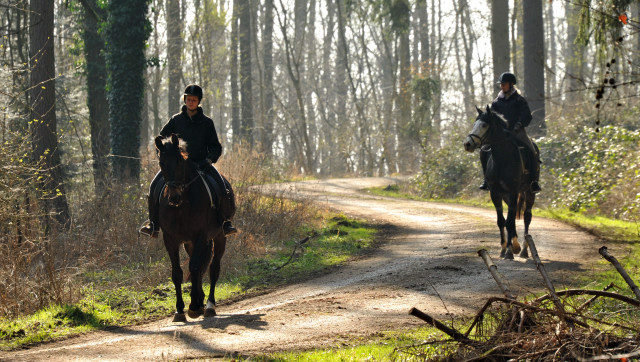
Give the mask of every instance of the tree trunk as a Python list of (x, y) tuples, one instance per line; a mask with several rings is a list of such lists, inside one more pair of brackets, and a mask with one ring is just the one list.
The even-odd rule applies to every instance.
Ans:
[(545, 71), (544, 40), (544, 35), (542, 11), (542, 0), (523, 1), (524, 53), (524, 94), (527, 98), (533, 117), (532, 121), (528, 128), (529, 134), (534, 137), (544, 136), (546, 134), (545, 111), (544, 72)]
[(140, 139), (141, 113), (144, 91), (144, 73), (147, 65), (144, 51), (150, 28), (147, 22), (147, 16), (148, 4), (147, 0), (112, 0), (109, 4), (110, 17), (106, 27), (107, 45), (107, 63), (109, 71), (109, 90), (107, 95), (109, 102), (109, 118), (112, 126), (111, 135), (111, 152), (113, 156), (113, 172), (116, 179), (122, 182), (138, 185), (140, 176)]
[(510, 54), (509, 31), (508, 27), (509, 23), (509, 7), (508, 0), (491, 0), (491, 43), (493, 58), (493, 81), (496, 81), (501, 73), (505, 72), (510, 70)]
[(89, 111), (89, 117), (93, 163), (93, 170), (95, 193), (99, 195), (105, 191), (105, 186), (109, 176), (108, 160), (110, 127), (108, 116), (108, 103), (106, 93), (106, 65), (104, 57), (105, 43), (103, 38), (98, 32), (99, 27), (97, 15), (104, 20), (106, 16), (106, 12), (98, 6), (96, 0), (87, 0), (85, 4), (90, 8), (85, 8), (83, 37), (86, 66), (87, 104)]
[(241, 131), (241, 139), (251, 145), (253, 141), (252, 138), (253, 126), (253, 108), (252, 85), (251, 39), (251, 0), (239, 0), (239, 9), (238, 20), (239, 18), (238, 34), (240, 50), (240, 78), (241, 112), (242, 115), (240, 133)]
[(273, 155), (274, 120), (275, 118), (274, 101), (273, 76), (273, 32), (274, 18), (273, 14), (274, 8), (274, 0), (266, 0), (265, 5), (263, 43), (263, 66), (264, 70), (263, 74), (264, 80), (264, 107), (266, 115), (262, 142), (263, 150), (268, 157)]
[(231, 41), (229, 53), (230, 61), (230, 81), (231, 103), (232, 129), (234, 145), (240, 145), (242, 136), (241, 133), (240, 108), (238, 74), (238, 46), (239, 32), (238, 27), (239, 21), (240, 5), (239, 1), (234, 1), (233, 6), (233, 13), (231, 21)]
[(181, 0), (166, 0), (166, 23), (168, 24), (166, 32), (167, 36), (167, 58), (168, 80), (168, 118), (179, 111), (181, 106), (180, 100), (182, 95), (181, 90), (185, 85), (181, 84), (182, 80), (182, 63), (181, 61), (183, 48), (182, 31), (183, 20), (181, 16)]
[(67, 224), (70, 218), (63, 179), (57, 135), (57, 125), (55, 101), (55, 76), (54, 33), (54, 3), (50, 1), (31, 0), (29, 9), (30, 13), (30, 26), (29, 30), (30, 44), (31, 73), (30, 82), (31, 87), (29, 93), (32, 106), (30, 131), (32, 143), (32, 151), (33, 159), (37, 165), (39, 183), (38, 187), (39, 195), (42, 199), (47, 217), (53, 216), (60, 224)]
[(584, 80), (584, 72), (583, 68), (584, 60), (584, 46), (576, 42), (578, 35), (578, 24), (580, 16), (580, 6), (567, 1), (565, 7), (567, 26), (567, 35), (564, 55), (566, 67), (566, 73), (565, 77), (566, 81), (567, 100), (572, 103), (578, 99), (578, 93), (581, 84)]

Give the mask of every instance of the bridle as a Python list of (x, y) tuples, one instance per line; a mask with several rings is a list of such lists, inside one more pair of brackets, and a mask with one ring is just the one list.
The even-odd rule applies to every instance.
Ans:
[(199, 175), (196, 175), (191, 181), (187, 182), (167, 181), (165, 183), (168, 187), (177, 189), (181, 192), (182, 192), (186, 189), (199, 178)]

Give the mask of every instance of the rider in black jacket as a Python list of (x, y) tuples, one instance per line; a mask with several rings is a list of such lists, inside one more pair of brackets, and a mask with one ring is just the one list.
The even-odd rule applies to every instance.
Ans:
[[(506, 72), (502, 73), (497, 83), (500, 85), (501, 91), (491, 105), (491, 110), (502, 115), (508, 122), (508, 128), (514, 132), (517, 140), (527, 148), (533, 157), (533, 163), (530, 177), (531, 181), (531, 191), (535, 193), (540, 192), (539, 179), (540, 163), (538, 153), (531, 140), (524, 129), (530, 124), (532, 117), (530, 109), (527, 102), (515, 86), (516, 82), (516, 78), (514, 74)], [(486, 170), (486, 163), (488, 159), (488, 152), (482, 149), (480, 153), (483, 170)], [(488, 190), (486, 179), (480, 187), (483, 190)]]
[[(222, 147), (218, 139), (217, 133), (212, 119), (204, 115), (203, 110), (199, 105), (203, 95), (202, 88), (194, 84), (189, 86), (185, 89), (183, 99), (185, 103), (182, 107), (181, 112), (174, 115), (162, 129), (160, 135), (165, 137), (176, 134), (187, 143), (187, 150), (190, 159), (196, 163), (200, 169), (216, 181), (220, 190), (224, 190), (218, 197), (222, 199), (219, 203), (223, 215), (229, 215), (232, 210), (225, 210), (225, 206), (230, 209), (232, 195), (230, 191), (230, 187), (211, 164), (217, 162), (222, 153)], [(152, 237), (158, 237), (159, 227), (158, 200), (154, 195), (155, 188), (162, 176), (159, 171), (151, 183), (148, 200), (149, 204), (149, 220), (140, 228), (139, 232)], [(225, 235), (233, 234), (237, 231), (228, 218), (224, 216), (223, 229)]]

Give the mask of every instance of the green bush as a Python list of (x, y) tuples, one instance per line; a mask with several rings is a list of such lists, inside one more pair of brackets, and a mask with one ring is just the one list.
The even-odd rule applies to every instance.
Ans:
[(552, 187), (549, 188), (553, 195), (551, 203), (553, 207), (569, 207), (570, 211), (597, 214), (632, 221), (637, 220), (640, 207), (640, 131), (631, 131), (621, 127), (605, 126), (598, 132), (593, 128), (581, 127), (575, 133), (569, 132), (552, 135), (539, 142), (544, 163), (543, 173), (551, 176)]

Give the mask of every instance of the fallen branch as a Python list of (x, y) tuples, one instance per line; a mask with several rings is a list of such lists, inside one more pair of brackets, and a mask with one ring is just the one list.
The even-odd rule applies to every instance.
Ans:
[(507, 298), (515, 300), (516, 298), (511, 292), (508, 287), (503, 281), (500, 275), (497, 271), (497, 266), (493, 262), (488, 253), (486, 249), (482, 249), (478, 251), (478, 255), (482, 258), (491, 274), (503, 293)]
[(602, 246), (599, 250), (599, 253), (608, 261), (613, 265), (629, 286), (636, 296), (636, 299), (640, 300), (640, 290), (634, 282), (630, 277), (622, 266), (615, 257), (609, 254), (606, 246)]
[(535, 262), (538, 270), (542, 276), (544, 280), (552, 298), (560, 317), (564, 319), (565, 312), (562, 304), (556, 293), (555, 289), (539, 257), (535, 244), (532, 238), (528, 233), (525, 237), (525, 242), (528, 244)]
[[(555, 294), (558, 296), (566, 296), (585, 295), (589, 295), (606, 297), (616, 299), (640, 308), (640, 301), (623, 295), (611, 292), (594, 290), (578, 289), (570, 289), (568, 290), (560, 291)], [(538, 303), (551, 298), (551, 296), (547, 294), (538, 298), (533, 301)]]
[(276, 270), (282, 269), (285, 266), (289, 264), (293, 258), (298, 247), (307, 242), (310, 238), (309, 236), (306, 237), (296, 242), (292, 253), (287, 261), (280, 266), (276, 267), (273, 268), (274, 272)]
[(473, 344), (473, 341), (468, 338), (464, 335), (458, 331), (447, 326), (441, 322), (414, 307), (409, 311), (409, 314), (419, 318), (435, 327), (448, 335), (456, 341), (461, 342), (467, 344)]

